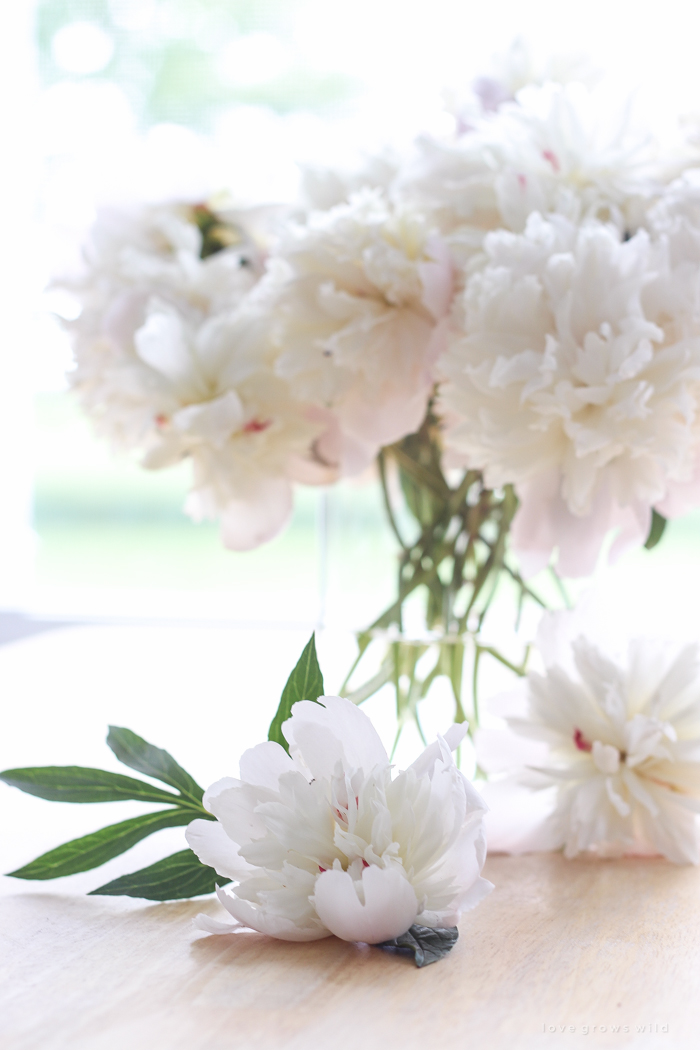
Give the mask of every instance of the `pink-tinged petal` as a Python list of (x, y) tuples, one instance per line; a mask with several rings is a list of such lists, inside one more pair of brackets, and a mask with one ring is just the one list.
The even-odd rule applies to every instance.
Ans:
[[(415, 381), (416, 390), (408, 389), (404, 385), (394, 390), (388, 390), (380, 402), (368, 402), (364, 387), (349, 393), (338, 411), (343, 432), (357, 443), (372, 443), (375, 448), (393, 443), (418, 430), (424, 418), (426, 408), (432, 389), (432, 380), (427, 368)], [(422, 357), (427, 357), (427, 350), (431, 347), (429, 334), (426, 338), (426, 350)]]
[(174, 413), (172, 417), (172, 425), (177, 431), (190, 433), (202, 438), (217, 448), (222, 448), (231, 435), (242, 428), (245, 418), (244, 406), (235, 391), (229, 390), (223, 395), (210, 401), (188, 405)]
[[(329, 480), (336, 480), (337, 476), (353, 476), (361, 473), (373, 462), (379, 447), (376, 442), (352, 437), (343, 431), (337, 414), (325, 408), (313, 406), (307, 410), (306, 415), (310, 422), (315, 423), (323, 428), (322, 432), (313, 444), (311, 451)], [(326, 481), (307, 481), (303, 471), (300, 475), (298, 463), (295, 459), (292, 463), (293, 478), (303, 483), (329, 483)]]
[(611, 564), (617, 561), (626, 551), (642, 545), (648, 537), (652, 521), (652, 511), (649, 505), (637, 503), (635, 505), (623, 508), (615, 508), (610, 527), (618, 529), (617, 534), (610, 550), (609, 559)]
[(518, 559), (521, 571), (526, 578), (530, 578), (546, 567), (550, 561), (556, 540), (550, 507), (552, 501), (556, 499), (559, 479), (558, 472), (553, 470), (539, 475), (529, 483), (517, 486), (517, 492), (520, 503), (511, 528), (511, 542)]
[(310, 486), (323, 486), (332, 484), (339, 480), (341, 473), (338, 463), (330, 463), (322, 461), (320, 457), (314, 458), (311, 452), (307, 457), (295, 453), (290, 456), (288, 463), (288, 473), (291, 480), (297, 483)]
[(222, 904), (241, 926), (278, 939), (300, 942), (322, 939), (330, 935), (329, 930), (318, 924), (298, 926), (291, 920), (269, 910), (255, 906), (248, 901), (236, 898), (217, 887), (217, 896)]
[(224, 545), (229, 549), (241, 551), (251, 550), (272, 539), (286, 526), (292, 514), (293, 506), (292, 486), (287, 479), (263, 479), (256, 487), (249, 499), (239, 499), (230, 501), (226, 506), (221, 516), (221, 534)]
[(548, 565), (555, 547), (559, 548), (557, 566), (561, 574), (568, 577), (579, 577), (591, 574), (595, 568), (603, 541), (608, 532), (615, 524), (612, 502), (605, 485), (597, 493), (590, 513), (579, 517), (571, 512), (561, 494), (561, 478), (558, 470), (550, 470), (541, 474), (525, 485), (518, 486), (520, 506), (514, 519), (511, 533), (513, 545), (524, 575), (530, 577)]
[(390, 762), (380, 738), (367, 715), (348, 699), (328, 696), (319, 698), (319, 704), (307, 699), (292, 706), (292, 718), (283, 723), (282, 730), (289, 744), (292, 756), (298, 754), (315, 779), (330, 779), (334, 774), (338, 761), (345, 770), (361, 769), (368, 773), (377, 766), (386, 767)]
[(693, 472), (690, 480), (683, 482), (668, 481), (666, 494), (663, 500), (656, 504), (657, 511), (665, 517), (672, 519), (683, 515), (700, 506), (700, 456), (696, 455)]
[(594, 571), (604, 540), (613, 528), (617, 533), (608, 558), (612, 563), (626, 550), (641, 544), (648, 534), (651, 520), (651, 507), (640, 503), (624, 507), (617, 505), (609, 482), (604, 479), (599, 483), (589, 513), (581, 515), (572, 513), (561, 494), (561, 478), (558, 471), (550, 470), (517, 487), (520, 505), (514, 518), (511, 533), (513, 548), (518, 557), (523, 575), (528, 578), (547, 566), (554, 550), (558, 548), (557, 567), (562, 576), (574, 578), (589, 575)]
[(400, 870), (396, 868), (383, 869), (373, 864), (362, 872), (362, 881), (365, 903), (360, 902), (352, 878), (347, 872), (332, 870), (322, 873), (316, 881), (314, 903), (318, 916), (331, 933), (344, 940), (377, 943), (399, 936), (411, 926), (417, 916), (418, 904), (413, 888)]
[(220, 822), (203, 819), (195, 819), (186, 829), (185, 836), (188, 844), (202, 863), (212, 867), (221, 875), (236, 881), (245, 873), (251, 870), (251, 866), (238, 853), (238, 846), (226, 833)]
[(271, 741), (267, 741), (245, 751), (240, 760), (240, 778), (246, 783), (267, 788), (273, 791), (277, 791), (279, 787), (279, 778), (283, 773), (293, 772), (296, 768), (291, 758), (280, 744)]
[(564, 577), (577, 578), (589, 576), (594, 572), (604, 540), (611, 529), (616, 524), (611, 515), (595, 511), (584, 517), (572, 515), (562, 503), (555, 508), (556, 517), (555, 534), (559, 549), (557, 560), (557, 571)]
[(437, 235), (433, 235), (428, 240), (426, 246), (427, 252), (431, 258), (429, 262), (419, 264), (418, 270), (423, 286), (423, 303), (435, 319), (439, 320), (447, 315), (451, 305), (454, 291), (454, 274), (452, 261), (449, 249), (445, 241)]

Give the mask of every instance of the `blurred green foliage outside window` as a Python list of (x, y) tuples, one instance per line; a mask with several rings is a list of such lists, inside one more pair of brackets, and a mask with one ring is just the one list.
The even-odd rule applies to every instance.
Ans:
[(357, 93), (358, 86), (349, 76), (315, 67), (295, 36), (295, 18), (304, 0), (38, 0), (36, 29), (41, 73), (45, 87), (71, 76), (105, 78), (122, 88), (142, 126), (171, 121), (205, 131), (219, 112), (236, 104), (265, 105), (280, 113), (303, 109), (319, 112), (343, 103)]

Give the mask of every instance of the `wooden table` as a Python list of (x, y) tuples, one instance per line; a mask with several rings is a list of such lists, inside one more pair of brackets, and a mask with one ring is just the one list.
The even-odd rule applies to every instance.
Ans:
[(217, 912), (215, 900), (153, 905), (116, 899), (55, 895), (49, 889), (1, 898), (0, 1045), (4, 1050), (302, 1050), (339, 1047), (503, 1050), (584, 1045), (695, 1048), (700, 1045), (700, 871), (659, 860), (567, 861), (557, 854), (517, 857), (491, 856), (485, 873), (497, 886), (493, 894), (461, 922), (459, 942), (449, 958), (420, 971), (405, 959), (331, 939), (309, 944), (287, 944), (250, 933), (211, 937), (195, 933), (189, 922), (198, 911)]

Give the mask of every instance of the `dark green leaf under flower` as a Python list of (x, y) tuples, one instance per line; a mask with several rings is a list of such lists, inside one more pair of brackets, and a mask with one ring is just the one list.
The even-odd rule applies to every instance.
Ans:
[(417, 967), (422, 967), (438, 961), (450, 952), (458, 940), (458, 927), (440, 928), (426, 927), (415, 923), (403, 934), (396, 938), (377, 944), (376, 947), (392, 952), (413, 957)]

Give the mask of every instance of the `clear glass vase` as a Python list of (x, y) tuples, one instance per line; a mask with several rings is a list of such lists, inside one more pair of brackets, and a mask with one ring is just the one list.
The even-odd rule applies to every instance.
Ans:
[(397, 743), (405, 726), (413, 724), (424, 741), (422, 717), (438, 694), (443, 707), (447, 690), (455, 722), (468, 721), (471, 734), (479, 725), (479, 684), (485, 662), (495, 663), (511, 675), (524, 675), (530, 649), (517, 635), (525, 606), (544, 607), (546, 603), (522, 578), (508, 551), (508, 535), (518, 502), (512, 489), (488, 490), (479, 471), (445, 471), (442, 464), (440, 423), (430, 409), (419, 431), (382, 450), (378, 458), (375, 484), (338, 487), (330, 496), (322, 534), (327, 537), (327, 623), (355, 630), (357, 650), (339, 691), (359, 704), (388, 688), (394, 695)]

